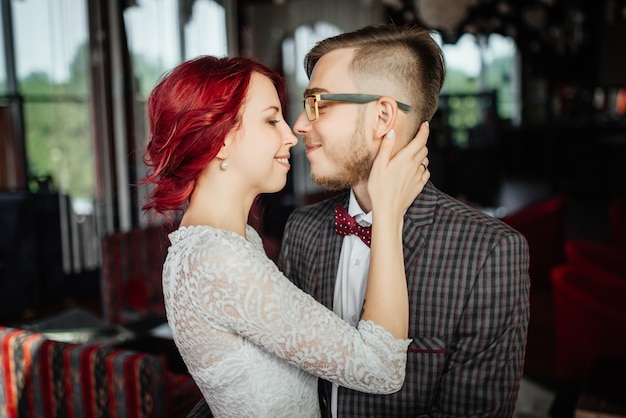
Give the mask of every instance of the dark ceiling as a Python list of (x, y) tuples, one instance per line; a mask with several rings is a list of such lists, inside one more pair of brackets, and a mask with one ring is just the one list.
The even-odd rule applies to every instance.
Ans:
[[(626, 41), (626, 0), (363, 0), (368, 1), (381, 1), (384, 5), (389, 21), (396, 24), (417, 23), (440, 32), (445, 43), (456, 43), (463, 34), (486, 35), (496, 33), (513, 38), (524, 59), (526, 75), (532, 76), (533, 72), (552, 79), (576, 82), (589, 80), (600, 85), (626, 85), (626, 60), (624, 52)], [(283, 5), (291, 0), (239, 0), (242, 5), (259, 3)]]
[[(602, 15), (611, 14), (624, 20), (626, 1), (620, 0), (573, 1), (569, 0), (398, 0), (385, 1), (391, 19), (396, 23), (417, 22), (441, 31), (446, 41), (454, 43), (462, 33), (498, 33), (511, 36), (515, 38), (524, 37), (528, 39), (562, 44), (558, 48), (568, 48), (567, 44), (580, 41), (580, 37), (593, 26)], [(453, 20), (449, 25), (445, 25), (446, 20)]]
[(598, 79), (598, 66), (603, 65), (615, 68), (624, 68), (626, 35), (626, 0), (384, 0), (390, 21), (397, 23), (417, 23), (440, 31), (445, 42), (454, 44), (463, 33), (486, 34), (496, 33), (512, 37), (523, 55), (534, 68), (526, 69), (531, 73), (535, 71), (547, 75), (551, 74), (565, 80)]

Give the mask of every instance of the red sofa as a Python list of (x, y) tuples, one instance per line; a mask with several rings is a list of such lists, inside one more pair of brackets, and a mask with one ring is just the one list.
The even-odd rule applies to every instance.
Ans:
[(42, 334), (0, 326), (0, 417), (9, 418), (37, 417), (52, 418), (108, 417), (131, 418), (184, 417), (202, 397), (190, 375), (169, 373), (163, 358), (152, 354), (120, 349), (104, 345), (67, 343), (50, 340)]

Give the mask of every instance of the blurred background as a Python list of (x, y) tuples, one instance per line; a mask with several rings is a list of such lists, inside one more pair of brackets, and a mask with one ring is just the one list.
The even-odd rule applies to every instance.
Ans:
[[(75, 307), (85, 308), (107, 324), (126, 324), (162, 311), (160, 304), (160, 261), (167, 244), (163, 232), (148, 239), (140, 234), (155, 227), (154, 220), (140, 211), (147, 189), (135, 185), (147, 172), (142, 160), (147, 131), (144, 102), (161, 75), (182, 61), (199, 55), (248, 56), (259, 60), (283, 73), (288, 85), (287, 121), (293, 123), (302, 109), (302, 93), (308, 81), (302, 65), (305, 53), (320, 39), (375, 23), (415, 23), (429, 28), (444, 52), (448, 73), (429, 141), (432, 181), (444, 191), (523, 231), (531, 246), (532, 314), (525, 376), (549, 382), (550, 390), (587, 381), (595, 357), (626, 357), (625, 338), (626, 281), (623, 200), (626, 195), (626, 0), (174, 0), (0, 0), (0, 324), (23, 324)], [(601, 343), (603, 336), (587, 336), (578, 348), (559, 327), (554, 267), (581, 261), (594, 267), (582, 281), (596, 289), (608, 265), (618, 287), (599, 296), (600, 306), (615, 295), (619, 308), (608, 316), (621, 319), (607, 333), (619, 339)], [(262, 197), (263, 211), (254, 222), (263, 235), (269, 256), (276, 258), (286, 218), (294, 208), (323, 198), (325, 193), (310, 181), (303, 146), (294, 147), (287, 187), (282, 192)], [(581, 354), (593, 340), (582, 370), (571, 374), (571, 364), (582, 364), (578, 357), (558, 366), (559, 345)], [(598, 256), (617, 249), (612, 259), (599, 261)], [(616, 354), (602, 347), (621, 345)], [(149, 267), (155, 278), (145, 279)], [(575, 397), (580, 386), (567, 393)]]

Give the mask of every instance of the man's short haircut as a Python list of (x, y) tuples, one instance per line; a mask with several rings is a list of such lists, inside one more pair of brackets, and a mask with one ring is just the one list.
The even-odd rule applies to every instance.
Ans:
[(307, 74), (310, 77), (317, 62), (323, 55), (337, 49), (355, 48), (355, 55), (349, 68), (358, 86), (360, 76), (391, 80), (406, 97), (393, 97), (401, 101), (408, 100), (407, 104), (413, 106), (419, 123), (432, 118), (438, 106), (439, 97), (445, 76), (445, 65), (441, 49), (431, 35), (431, 31), (415, 25), (371, 25), (355, 31), (341, 34), (321, 41), (306, 55), (304, 63)]

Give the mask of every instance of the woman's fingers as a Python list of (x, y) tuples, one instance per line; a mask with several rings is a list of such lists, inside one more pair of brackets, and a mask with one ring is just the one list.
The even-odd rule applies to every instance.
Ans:
[(426, 145), (429, 133), (429, 126), (427, 122), (424, 122), (420, 127), (415, 137), (402, 149), (392, 158), (405, 163), (411, 161), (420, 162), (427, 156), (428, 152)]

